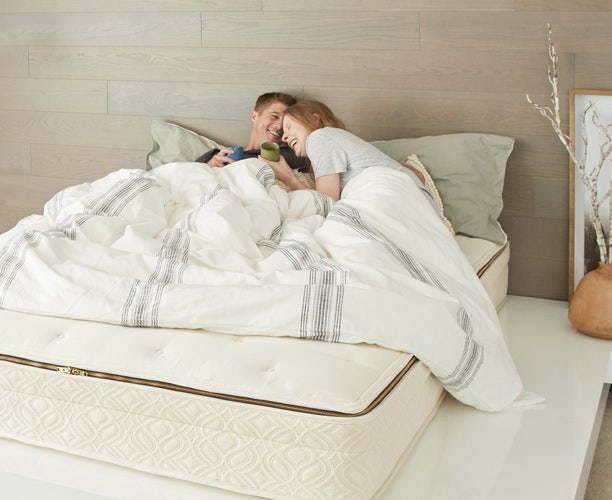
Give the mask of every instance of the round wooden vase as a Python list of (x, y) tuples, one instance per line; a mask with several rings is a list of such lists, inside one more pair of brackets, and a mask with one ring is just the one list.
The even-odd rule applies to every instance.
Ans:
[(595, 337), (606, 339), (612, 339), (612, 263), (600, 263), (598, 268), (585, 274), (579, 283), (570, 301), (568, 315), (569, 321), (582, 333)]

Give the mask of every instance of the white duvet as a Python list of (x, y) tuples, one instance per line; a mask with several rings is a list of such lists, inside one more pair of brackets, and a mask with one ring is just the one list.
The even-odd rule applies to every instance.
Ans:
[(30, 216), (0, 237), (0, 307), (25, 312), (138, 326), (179, 327), (240, 334), (291, 336), (350, 343), (366, 342), (413, 353), (420, 358), (458, 400), (484, 410), (498, 410), (513, 404), (523, 388), (502, 336), (495, 309), (454, 239), (407, 174), (382, 168), (370, 168), (347, 184), (339, 203), (311, 189), (287, 193), (275, 184), (272, 169), (257, 159), (248, 159), (218, 170), (199, 163), (172, 163), (148, 172), (140, 170), (119, 170), (95, 182), (72, 187), (58, 193), (45, 206), (44, 215)]

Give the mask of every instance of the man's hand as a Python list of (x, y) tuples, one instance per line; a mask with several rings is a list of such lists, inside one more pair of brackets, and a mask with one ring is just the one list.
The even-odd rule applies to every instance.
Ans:
[(235, 160), (226, 155), (231, 154), (235, 151), (231, 147), (227, 147), (222, 149), (206, 163), (211, 167), (223, 167), (228, 164), (233, 163)]

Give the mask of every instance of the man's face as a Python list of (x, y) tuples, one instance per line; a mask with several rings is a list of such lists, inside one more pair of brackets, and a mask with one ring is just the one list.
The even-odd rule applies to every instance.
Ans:
[(270, 142), (281, 143), (283, 133), (282, 126), (282, 122), (287, 106), (277, 101), (275, 101), (259, 112), (254, 110), (251, 115), (251, 119), (253, 123), (252, 128), (252, 135), (257, 148), (264, 142)]

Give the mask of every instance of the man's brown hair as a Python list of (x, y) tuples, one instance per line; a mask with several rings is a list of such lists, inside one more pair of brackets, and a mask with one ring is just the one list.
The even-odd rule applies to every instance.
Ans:
[(257, 98), (254, 110), (260, 112), (267, 107), (270, 103), (275, 102), (280, 102), (288, 107), (293, 105), (298, 101), (295, 97), (289, 94), (281, 92), (269, 92), (261, 95)]

